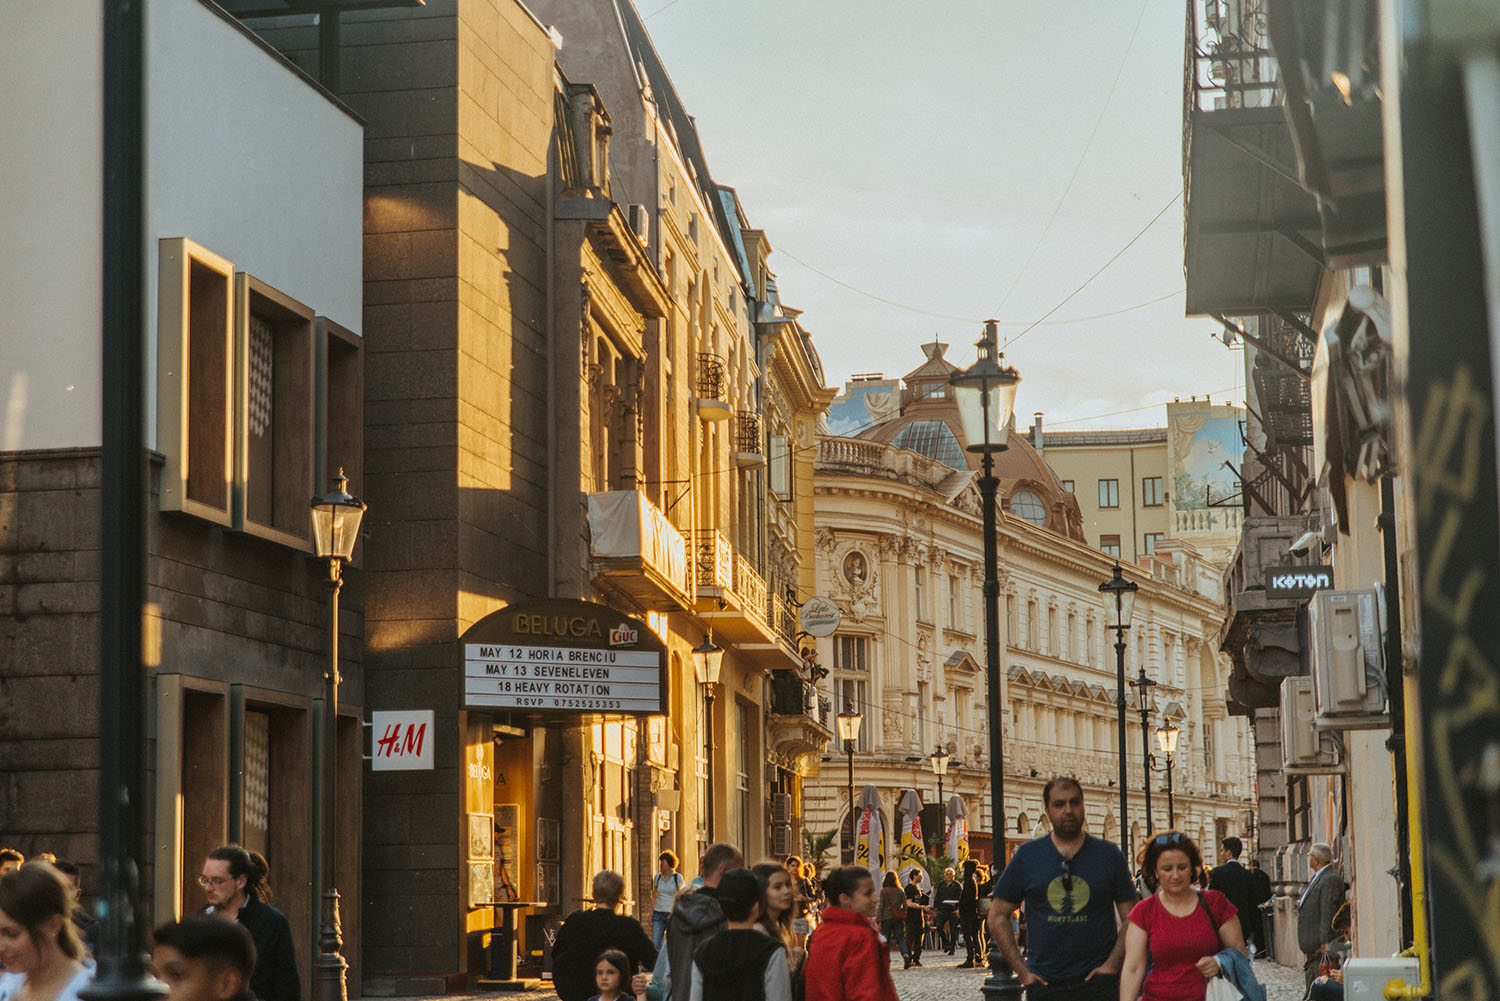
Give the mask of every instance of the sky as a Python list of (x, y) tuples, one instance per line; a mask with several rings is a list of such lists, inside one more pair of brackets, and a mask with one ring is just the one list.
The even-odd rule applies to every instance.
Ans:
[(1016, 406), (1019, 425), (1043, 410), (1046, 426), (1073, 429), (1161, 425), (1165, 400), (1210, 394), (1218, 403), (1244, 400), (1242, 357), (1218, 341), (1213, 320), (1183, 317), (1182, 95), (1185, 1), (1075, 3), (1030, 0), (635, 0), (675, 86), (698, 127), (713, 180), (736, 189), (751, 225), (766, 231), (783, 303), (802, 309), (832, 387), (859, 373), (905, 374), (922, 363), (921, 342), (949, 342), (948, 359), (966, 366), (986, 317), (1000, 320), (1007, 360), (1023, 375)]

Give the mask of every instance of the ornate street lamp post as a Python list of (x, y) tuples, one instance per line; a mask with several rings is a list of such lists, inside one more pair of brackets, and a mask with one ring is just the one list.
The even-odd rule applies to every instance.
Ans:
[(837, 726), (839, 737), (843, 742), (848, 761), (848, 795), (850, 826), (849, 848), (851, 861), (854, 856), (857, 833), (857, 822), (855, 812), (853, 765), (855, 744), (859, 737), (862, 721), (862, 714), (858, 713), (851, 701), (846, 706), (845, 711), (837, 716)]
[(1143, 663), (1139, 669), (1138, 678), (1130, 683), (1137, 689), (1138, 710), (1140, 714), (1143, 761), (1143, 779), (1146, 832), (1148, 839), (1154, 832), (1151, 801), (1151, 783), (1150, 772), (1152, 761), (1150, 750), (1149, 718), (1151, 697), (1150, 689), (1159, 683), (1146, 677)]
[(707, 799), (703, 805), (707, 811), (707, 827), (710, 842), (714, 840), (714, 768), (713, 709), (715, 698), (714, 690), (720, 678), (724, 650), (713, 643), (710, 632), (705, 634), (703, 643), (693, 649), (692, 654), (697, 681), (704, 689), (704, 724), (701, 736), (705, 744), (708, 779), (706, 783)]
[(1175, 818), (1173, 794), (1173, 765), (1180, 732), (1179, 728), (1168, 719), (1155, 731), (1158, 745), (1165, 759), (1166, 779), (1166, 790), (1168, 801), (1168, 828), (1175, 828)]
[(1119, 830), (1121, 847), (1129, 857), (1131, 846), (1129, 842), (1127, 778), (1127, 746), (1125, 659), (1125, 631), (1129, 629), (1138, 584), (1123, 577), (1118, 561), (1113, 569), (1111, 578), (1099, 585), (1105, 608), (1106, 628), (1116, 631), (1115, 647), (1117, 663), (1117, 716), (1119, 756), (1118, 779), (1120, 806)]
[(339, 681), (339, 598), (342, 585), (342, 564), (351, 559), (366, 504), (345, 492), (348, 481), (341, 468), (335, 489), (322, 497), (314, 497), (310, 506), (315, 556), (327, 561), (330, 596), (329, 668), (325, 676), (327, 687), (323, 713), (321, 853), (323, 896), (320, 923), (315, 995), (318, 1001), (347, 1001), (346, 960), (341, 954), (342, 942), (338, 892), (335, 885), (336, 845), (337, 710)]
[[(997, 867), (1005, 864), (1004, 744), (1002, 730), (996, 512), (997, 479), (993, 467), (993, 454), (1007, 449), (1020, 377), (1015, 368), (1003, 365), (1003, 354), (998, 351), (998, 323), (988, 319), (977, 345), (977, 359), (967, 370), (955, 371), (950, 377), (968, 449), (982, 454), (981, 476), (978, 481), (981, 494), (985, 574), (983, 587), (986, 625), (986, 660), (991, 789), (992, 861)], [(997, 949), (992, 949), (988, 957), (991, 973), (982, 990), (987, 998), (1020, 997), (1019, 981)]]

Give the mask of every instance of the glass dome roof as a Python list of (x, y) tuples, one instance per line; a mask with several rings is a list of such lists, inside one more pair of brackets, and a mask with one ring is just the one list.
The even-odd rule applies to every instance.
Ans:
[(891, 441), (894, 446), (915, 451), (954, 469), (966, 469), (967, 465), (962, 448), (956, 436), (945, 422), (938, 420), (912, 421), (901, 429)]

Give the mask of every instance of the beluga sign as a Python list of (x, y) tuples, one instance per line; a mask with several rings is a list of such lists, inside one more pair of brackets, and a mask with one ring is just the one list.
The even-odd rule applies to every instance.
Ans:
[(665, 645), (646, 625), (608, 606), (582, 601), (556, 599), (522, 603), (495, 612), (476, 623), (462, 636), (465, 662), (465, 708), (634, 715), (666, 714), (668, 697)]

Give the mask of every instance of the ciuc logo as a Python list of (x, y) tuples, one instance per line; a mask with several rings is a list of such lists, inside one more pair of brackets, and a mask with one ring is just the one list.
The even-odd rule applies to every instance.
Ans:
[(635, 645), (638, 641), (639, 631), (623, 623), (609, 631), (609, 646), (614, 647)]

